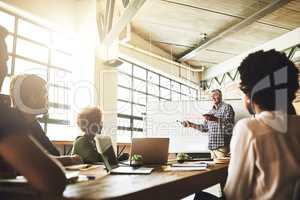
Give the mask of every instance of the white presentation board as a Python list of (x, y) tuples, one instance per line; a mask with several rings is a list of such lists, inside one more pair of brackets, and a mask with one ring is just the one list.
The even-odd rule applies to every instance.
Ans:
[[(189, 153), (204, 152), (208, 152), (208, 138), (207, 133), (203, 133), (198, 130), (191, 128), (185, 128), (176, 120), (181, 121), (188, 120), (198, 124), (202, 123), (204, 119), (203, 119), (202, 115), (208, 112), (212, 107), (212, 101), (175, 101), (171, 102), (167, 101), (165, 102), (148, 102), (147, 107), (147, 115), (145, 118), (145, 126), (144, 128), (146, 137), (170, 137), (170, 147), (169, 151), (172, 153), (183, 152)], [(231, 104), (236, 114), (235, 120), (237, 121), (238, 119), (249, 116), (248, 112), (246, 110), (243, 106), (241, 100), (225, 100), (225, 102)]]

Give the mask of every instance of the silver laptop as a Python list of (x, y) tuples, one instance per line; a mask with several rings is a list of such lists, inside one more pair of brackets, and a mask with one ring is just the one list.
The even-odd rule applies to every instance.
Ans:
[(111, 139), (109, 136), (97, 136), (96, 138), (95, 136), (97, 150), (102, 154), (103, 160), (105, 166), (107, 171), (112, 174), (150, 174), (153, 170), (153, 168), (143, 167), (136, 168), (134, 167), (123, 165), (125, 166), (120, 165), (115, 154), (112, 144)]
[(168, 160), (169, 144), (169, 138), (132, 138), (131, 157), (135, 154), (141, 155), (143, 159), (143, 163), (146, 164), (166, 164)]

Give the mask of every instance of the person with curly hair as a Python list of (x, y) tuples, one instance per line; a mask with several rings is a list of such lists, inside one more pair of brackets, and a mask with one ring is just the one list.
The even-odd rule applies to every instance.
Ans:
[(96, 143), (94, 139), (97, 134), (101, 134), (103, 124), (102, 119), (102, 112), (99, 107), (93, 106), (89, 106), (81, 110), (77, 117), (77, 124), (80, 129), (84, 134), (81, 136), (77, 137), (73, 144), (72, 155), (79, 155), (83, 161), (84, 163), (91, 164), (95, 163), (100, 162), (102, 161), (102, 157), (100, 153), (98, 152), (96, 147)]
[(295, 110), (292, 103), (295, 98), (295, 93), (299, 89), (298, 74), (298, 70), (285, 54), (274, 50), (267, 51), (258, 51), (249, 55), (243, 60), (238, 69), (241, 81), (240, 88), (244, 93), (244, 103), (250, 112), (255, 117), (242, 119), (235, 125), (230, 146), (231, 152), (231, 158), (228, 171), (228, 176), (224, 191), (227, 199), (257, 199), (261, 200), (268, 199), (292, 199), (296, 183), (300, 176), (300, 135), (299, 131), (300, 117), (295, 115)]

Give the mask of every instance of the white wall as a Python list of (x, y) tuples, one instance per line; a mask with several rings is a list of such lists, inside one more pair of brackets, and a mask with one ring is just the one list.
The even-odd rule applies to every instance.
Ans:
[[(98, 95), (95, 85), (95, 58), (96, 54), (95, 49), (95, 43), (97, 36), (96, 15), (95, 10), (96, 4), (96, 0), (82, 0), (80, 1), (75, 1), (75, 15), (74, 15), (76, 23), (75, 25), (76, 45), (74, 57), (75, 62), (74, 63), (73, 73), (72, 76), (75, 83), (79, 87), (82, 92), (79, 92), (79, 99), (81, 99), (81, 102), (78, 101), (78, 105), (77, 108), (81, 108), (85, 106), (95, 104), (95, 100)], [(73, 89), (78, 90), (78, 87)]]
[(98, 105), (102, 108), (103, 116), (103, 133), (106, 134), (111, 135), (113, 141), (116, 141), (117, 127), (117, 74), (117, 69), (109, 66), (105, 65), (102, 60), (98, 59), (97, 58), (96, 65), (96, 74), (95, 72), (96, 80), (95, 85), (97, 89), (99, 96), (98, 94), (98, 99), (96, 101)]

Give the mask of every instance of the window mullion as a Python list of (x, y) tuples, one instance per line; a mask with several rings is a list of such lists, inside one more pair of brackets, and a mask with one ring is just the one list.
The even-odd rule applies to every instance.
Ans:
[(11, 75), (13, 75), (15, 70), (15, 59), (16, 51), (17, 39), (18, 23), (18, 19), (20, 18), (16, 17), (15, 18), (14, 30), (13, 39), (13, 43), (12, 58), (11, 71)]

